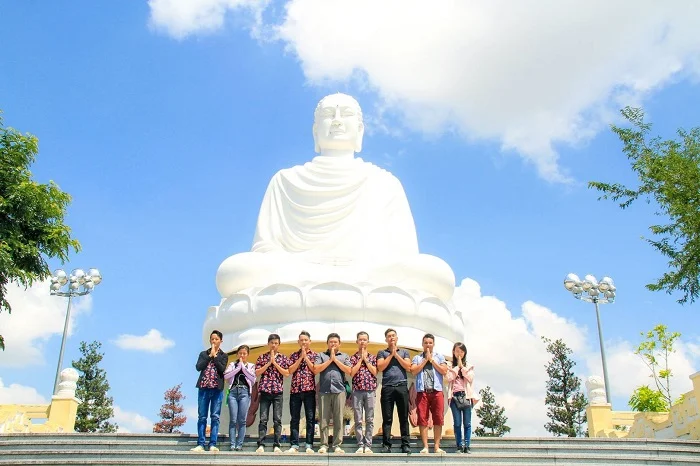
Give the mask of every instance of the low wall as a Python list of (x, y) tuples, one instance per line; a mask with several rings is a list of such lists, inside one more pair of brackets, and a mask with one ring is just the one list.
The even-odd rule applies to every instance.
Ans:
[(587, 407), (587, 416), (589, 437), (632, 438), (677, 439), (685, 439), (700, 440), (700, 371), (690, 376), (694, 389), (684, 394), (682, 402), (673, 405), (670, 412), (614, 412), (610, 404), (592, 404)]
[(61, 371), (57, 394), (53, 395), (50, 405), (23, 405), (19, 404), (5, 405), (0, 405), (0, 433), (45, 433), (74, 432), (78, 405), (80, 401), (75, 397), (76, 383), (78, 379), (78, 372), (71, 368)]

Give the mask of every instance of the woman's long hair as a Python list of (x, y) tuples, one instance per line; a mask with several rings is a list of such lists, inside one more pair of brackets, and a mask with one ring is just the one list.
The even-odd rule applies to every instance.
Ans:
[(458, 359), (455, 355), (455, 349), (460, 348), (464, 353), (464, 355), (462, 359), (462, 363), (465, 367), (466, 365), (467, 348), (464, 343), (460, 342), (456, 342), (453, 347), (452, 352), (452, 363), (453, 367), (457, 367), (458, 365)]

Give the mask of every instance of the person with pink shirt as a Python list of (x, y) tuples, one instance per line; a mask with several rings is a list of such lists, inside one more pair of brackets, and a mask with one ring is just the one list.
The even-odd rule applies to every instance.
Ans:
[(467, 349), (464, 343), (456, 342), (453, 347), (452, 354), (452, 367), (447, 371), (448, 386), (447, 395), (449, 404), (453, 417), (455, 438), (458, 451), (462, 453), (471, 453), (470, 447), (471, 431), (471, 413), (473, 406), (480, 400), (473, 392), (474, 368), (473, 364), (468, 364), (466, 359)]

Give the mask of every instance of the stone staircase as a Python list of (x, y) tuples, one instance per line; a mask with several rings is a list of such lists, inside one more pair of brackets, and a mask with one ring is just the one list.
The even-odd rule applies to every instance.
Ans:
[(27, 434), (0, 434), (0, 465), (248, 465), (284, 465), (373, 464), (406, 464), (535, 465), (700, 465), (700, 441), (684, 440), (622, 439), (520, 438), (473, 438), (471, 455), (456, 453), (451, 440), (447, 440), (443, 446), (447, 455), (419, 454), (418, 439), (412, 439), (413, 453), (409, 455), (400, 453), (384, 454), (355, 454), (355, 439), (346, 438), (344, 444), (347, 454), (295, 454), (254, 453), (256, 446), (254, 439), (247, 441), (242, 452), (229, 452), (227, 436), (221, 436), (219, 444), (222, 451), (218, 453), (195, 453), (188, 450), (196, 445), (196, 436), (175, 434), (84, 434), (70, 433), (52, 434), (31, 433)]

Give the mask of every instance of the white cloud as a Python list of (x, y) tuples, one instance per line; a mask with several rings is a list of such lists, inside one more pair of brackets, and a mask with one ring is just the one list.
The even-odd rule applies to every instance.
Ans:
[(253, 18), (252, 25), (254, 30), (260, 23), (262, 13), (269, 0), (148, 0), (151, 12), (150, 21), (152, 27), (163, 31), (176, 38), (181, 39), (194, 33), (209, 33), (220, 29), (223, 25), (227, 12), (236, 10), (246, 13), (252, 13)]
[[(457, 308), (462, 310), (465, 320), (465, 343), (468, 348), (468, 357), (475, 366), (475, 385), (477, 390), (489, 385), (496, 397), (497, 403), (505, 407), (509, 425), (512, 429), (511, 434), (518, 436), (545, 435), (544, 425), (547, 420), (544, 401), (547, 376), (544, 368), (550, 358), (540, 337), (545, 336), (551, 339), (562, 338), (568, 344), (583, 350), (586, 330), (562, 318), (550, 310), (531, 301), (524, 303), (522, 307), (522, 317), (516, 317), (507, 308), (504, 302), (490, 296), (482, 296), (479, 284), (472, 279), (464, 279), (455, 292), (454, 300)], [(479, 425), (477, 419), (472, 426)]]
[(114, 408), (114, 415), (111, 421), (116, 422), (118, 426), (118, 432), (123, 433), (152, 433), (153, 431), (154, 422), (143, 416), (137, 413), (126, 411), (115, 405)]
[(0, 377), (0, 404), (47, 404), (48, 402), (44, 397), (39, 394), (35, 388), (16, 384), (10, 384), (9, 386), (5, 386), (2, 379)]
[[(561, 338), (572, 349), (574, 360), (578, 362), (575, 371), (582, 381), (591, 375), (602, 375), (602, 367), (597, 338), (575, 322), (565, 319), (549, 309), (531, 301), (526, 302), (521, 306), (522, 316), (514, 316), (502, 301), (493, 296), (482, 296), (479, 284), (471, 279), (464, 279), (455, 290), (454, 303), (463, 313), (465, 321), (465, 343), (468, 349), (468, 358), (475, 366), (475, 386), (477, 390), (489, 385), (496, 397), (496, 402), (505, 408), (512, 436), (548, 435), (543, 426), (547, 422), (545, 400), (547, 374), (544, 367), (551, 358), (541, 339), (542, 335), (553, 340)], [(612, 396), (627, 399), (637, 386), (653, 383), (645, 365), (633, 351), (633, 345), (626, 341), (605, 342)], [(673, 372), (672, 390), (674, 399), (693, 388), (689, 378), (700, 365), (700, 345), (679, 339), (675, 344), (676, 350), (669, 359)], [(627, 406), (615, 406), (615, 410), (628, 410)], [(473, 421), (473, 427), (478, 426), (478, 418)], [(585, 384), (581, 388), (585, 394)]]
[[(617, 109), (626, 104), (638, 104), (656, 90), (676, 80), (700, 75), (700, 34), (696, 34), (700, 3), (694, 0), (659, 2), (654, 0), (586, 1), (542, 0), (536, 3), (496, 0), (481, 2), (402, 0), (336, 2), (313, 0), (290, 0), (285, 3), (285, 15), (280, 24), (266, 25), (267, 35), (285, 42), (289, 51), (297, 56), (309, 82), (326, 87), (339, 82), (353, 82), (365, 90), (375, 91), (380, 98), (377, 108), (380, 119), (394, 113), (409, 128), (436, 134), (454, 130), (467, 138), (499, 141), (503, 150), (513, 150), (534, 165), (543, 178), (553, 181), (569, 181), (558, 160), (557, 143), (575, 145), (586, 141), (617, 117)], [(226, 11), (257, 12), (256, 29), (267, 2), (250, 0), (151, 0), (151, 22), (178, 39), (192, 33), (207, 32), (222, 27)]]
[[(44, 348), (47, 341), (54, 335), (62, 336), (67, 307), (67, 299), (49, 295), (49, 281), (36, 282), (30, 287), (26, 289), (14, 283), (7, 286), (7, 296), (12, 308), (12, 314), (5, 312), (0, 313), (0, 328), (5, 339), (6, 351), (0, 351), (0, 367), (19, 367), (44, 363)], [(68, 337), (72, 334), (75, 326), (76, 318), (82, 314), (90, 311), (92, 303), (92, 296), (89, 295), (72, 300), (71, 315), (68, 330)]]
[(162, 353), (175, 345), (174, 341), (163, 337), (160, 331), (152, 328), (149, 332), (142, 336), (126, 334), (119, 335), (117, 339), (113, 342), (120, 348), (130, 350), (138, 350), (155, 353)]
[[(648, 385), (652, 388), (656, 388), (651, 373), (640, 357), (634, 353), (634, 346), (628, 341), (618, 341), (611, 343), (606, 343), (606, 356), (610, 381), (611, 396), (619, 396), (627, 400), (634, 390), (641, 385)], [(698, 346), (679, 339), (674, 344), (675, 352), (669, 356), (669, 366), (672, 370), (671, 388), (673, 399), (677, 398), (683, 393), (692, 390), (692, 383), (688, 377), (695, 372), (700, 365), (700, 350)], [(592, 374), (602, 374), (602, 364), (600, 355), (596, 350), (586, 355), (587, 364)], [(630, 408), (623, 406), (615, 408), (623, 411)]]
[(683, 73), (700, 73), (700, 37), (696, 28), (700, 5), (694, 1), (668, 3), (652, 1), (541, 1), (536, 4), (510, 1), (470, 2), (445, 1), (428, 3), (418, 0), (357, 0), (351, 4), (310, 0), (294, 0), (287, 2), (287, 15), (277, 32), (297, 56), (308, 79), (317, 84), (355, 79), (360, 74), (362, 83), (375, 90), (385, 104), (401, 112), (409, 126), (427, 132), (457, 131), (470, 138), (498, 139), (504, 149), (516, 149), (521, 156), (535, 164), (540, 174), (551, 181), (565, 181), (567, 175), (559, 168), (556, 142), (575, 144), (596, 134), (622, 104), (636, 102)]

